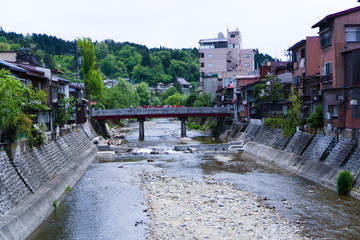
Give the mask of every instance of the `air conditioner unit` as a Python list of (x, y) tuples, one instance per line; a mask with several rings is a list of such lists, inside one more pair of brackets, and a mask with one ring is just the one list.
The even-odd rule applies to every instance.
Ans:
[(328, 120), (332, 119), (331, 118), (331, 116), (330, 112), (326, 112), (325, 114), (325, 118)]
[(358, 103), (357, 99), (354, 99), (350, 101), (350, 105), (353, 106), (357, 106), (358, 104)]

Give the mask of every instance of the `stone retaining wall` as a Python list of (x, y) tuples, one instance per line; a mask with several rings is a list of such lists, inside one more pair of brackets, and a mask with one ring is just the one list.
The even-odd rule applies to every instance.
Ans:
[[(356, 179), (360, 179), (360, 150), (355, 148), (355, 142), (345, 139), (341, 139), (336, 143), (335, 138), (330, 136), (318, 135), (314, 135), (302, 132), (298, 132), (293, 135), (290, 140), (286, 142), (286, 139), (281, 136), (282, 131), (278, 129), (270, 129), (266, 127), (262, 127), (256, 133), (253, 138), (244, 145), (244, 152), (254, 156), (258, 158), (273, 162), (280, 166), (306, 178), (321, 184), (331, 189), (336, 189), (336, 180), (340, 172), (346, 169), (350, 169)], [(285, 144), (281, 147), (275, 147), (273, 143), (277, 141)], [(360, 185), (358, 180), (355, 190), (357, 191)], [(243, 136), (239, 138), (233, 140), (241, 140)], [(257, 127), (250, 127), (251, 123), (248, 128), (252, 129)]]
[(14, 159), (10, 159), (3, 150), (0, 153), (0, 239), (24, 239), (34, 231), (46, 218), (53, 210), (53, 201), (61, 199), (66, 187), (73, 187), (77, 181), (96, 157), (97, 150), (92, 141), (96, 134), (88, 123), (77, 128), (66, 135), (54, 141), (49, 142), (36, 149), (31, 149), (16, 153)]

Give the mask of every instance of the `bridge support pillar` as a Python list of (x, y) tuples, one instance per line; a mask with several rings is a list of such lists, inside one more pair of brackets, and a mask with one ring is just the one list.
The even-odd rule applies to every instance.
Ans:
[(181, 119), (180, 117), (181, 123), (181, 137), (186, 137), (186, 123), (187, 119), (186, 117), (182, 117)]
[(139, 123), (139, 140), (144, 140), (144, 126), (145, 118), (138, 118), (137, 120)]

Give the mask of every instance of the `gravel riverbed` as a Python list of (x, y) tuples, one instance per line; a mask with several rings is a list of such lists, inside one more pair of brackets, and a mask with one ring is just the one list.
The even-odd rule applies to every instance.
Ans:
[(142, 187), (146, 192), (146, 211), (151, 220), (147, 225), (148, 239), (164, 240), (169, 239), (272, 239), (280, 240), (281, 239), (311, 239), (301, 235), (302, 225), (290, 221), (280, 214), (273, 208), (265, 204), (266, 199), (260, 197), (250, 193), (237, 189), (229, 183), (216, 181), (210, 177), (206, 177), (201, 180), (192, 180), (167, 176), (165, 172), (156, 172), (144, 171), (141, 173)]

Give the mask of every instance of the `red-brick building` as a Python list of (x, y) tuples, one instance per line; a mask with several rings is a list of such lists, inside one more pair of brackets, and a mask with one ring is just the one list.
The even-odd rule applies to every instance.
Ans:
[(329, 15), (325, 17), (311, 27), (314, 28), (319, 28), (320, 46), (319, 64), (321, 69), (320, 76), (320, 88), (322, 92), (325, 117), (325, 130), (329, 132), (337, 132), (341, 131), (344, 135), (351, 135), (347, 137), (356, 138), (356, 133), (360, 128), (360, 92), (360, 7), (356, 7), (350, 9)]

